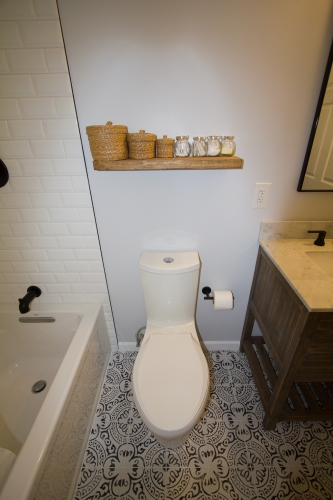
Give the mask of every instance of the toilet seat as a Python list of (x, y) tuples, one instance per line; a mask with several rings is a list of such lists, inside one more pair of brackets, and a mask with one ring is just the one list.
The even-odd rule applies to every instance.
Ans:
[(209, 372), (205, 357), (199, 344), (190, 333), (161, 333), (157, 332), (151, 334), (143, 344), (136, 359), (133, 372), (133, 389), (134, 397), (139, 413), (149, 429), (158, 436), (164, 439), (173, 439), (184, 435), (196, 424), (204, 408), (207, 399), (209, 387)]

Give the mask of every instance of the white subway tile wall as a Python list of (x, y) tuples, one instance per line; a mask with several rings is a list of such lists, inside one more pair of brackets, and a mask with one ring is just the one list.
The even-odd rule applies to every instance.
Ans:
[(0, 154), (9, 171), (10, 179), (8, 184), (0, 190), (0, 303), (16, 303), (30, 285), (39, 285), (43, 293), (36, 301), (48, 303), (102, 302), (112, 346), (117, 349), (117, 343), (101, 256), (78, 128), (57, 8), (55, 0), (0, 0)]

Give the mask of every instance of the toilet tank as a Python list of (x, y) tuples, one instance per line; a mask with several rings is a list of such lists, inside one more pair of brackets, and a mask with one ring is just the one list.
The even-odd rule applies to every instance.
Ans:
[(139, 261), (139, 265), (146, 309), (147, 317), (153, 323), (164, 327), (185, 324), (194, 320), (199, 281), (200, 263), (198, 252), (143, 252)]

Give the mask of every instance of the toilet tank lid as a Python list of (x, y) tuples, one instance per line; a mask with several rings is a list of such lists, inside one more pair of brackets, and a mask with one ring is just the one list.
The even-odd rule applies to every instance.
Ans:
[(139, 268), (152, 273), (161, 274), (175, 274), (189, 272), (200, 268), (200, 260), (197, 252), (142, 252), (139, 264)]

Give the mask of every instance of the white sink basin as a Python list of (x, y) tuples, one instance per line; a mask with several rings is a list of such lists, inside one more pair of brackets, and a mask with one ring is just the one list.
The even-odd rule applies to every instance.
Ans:
[(309, 252), (305, 252), (307, 256), (313, 260), (323, 271), (331, 277), (333, 277), (333, 253), (332, 251), (324, 252), (316, 251), (318, 252), (312, 251), (307, 251)]

